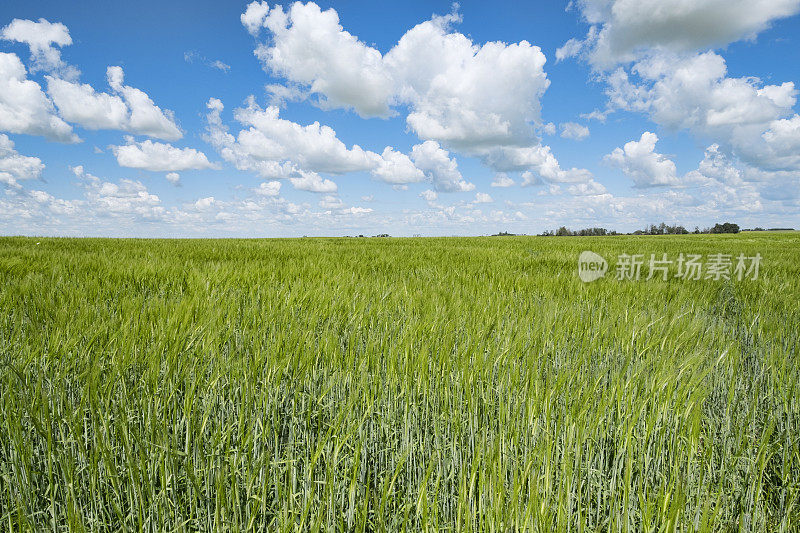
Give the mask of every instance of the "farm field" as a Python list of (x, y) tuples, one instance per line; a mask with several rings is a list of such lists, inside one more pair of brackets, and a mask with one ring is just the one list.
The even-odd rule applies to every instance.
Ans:
[[(736, 235), (239, 240), (0, 239), (0, 530), (9, 531), (679, 531), (798, 531), (800, 520), (800, 233), (744, 233)], [(612, 264), (605, 278), (585, 284), (577, 276), (577, 259), (587, 249), (613, 261), (620, 254), (739, 254), (763, 256), (758, 279), (687, 279), (667, 278), (616, 280)]]

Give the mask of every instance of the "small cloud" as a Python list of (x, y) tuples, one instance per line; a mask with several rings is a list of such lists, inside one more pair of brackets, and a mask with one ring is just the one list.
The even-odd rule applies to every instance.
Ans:
[(314, 172), (307, 172), (299, 171), (299, 177), (292, 177), (288, 179), (296, 189), (310, 192), (321, 193), (335, 193), (338, 189), (337, 184), (331, 180), (323, 178)]
[(127, 145), (115, 146), (110, 146), (120, 166), (158, 172), (160, 171), (173, 172), (192, 169), (214, 169), (219, 167), (209, 161), (204, 153), (191, 148), (178, 148), (166, 143), (155, 142), (146, 140), (137, 144), (131, 136), (126, 136)]
[(362, 215), (367, 214), (373, 212), (373, 208), (354, 207), (356, 206), (343, 210), (342, 212), (347, 214), (358, 215)]
[(176, 186), (180, 186), (181, 184), (180, 179), (180, 175), (175, 172), (171, 172), (166, 174), (166, 178), (172, 185)]
[(206, 210), (210, 208), (216, 204), (216, 199), (212, 196), (208, 197), (199, 199), (194, 203), (194, 207), (199, 210)]
[(198, 62), (210, 67), (221, 71), (227, 73), (230, 71), (231, 66), (219, 60), (212, 60), (200, 54), (196, 51), (193, 50), (184, 52), (184, 61), (191, 64), (197, 62)]
[(271, 197), (275, 197), (279, 195), (282, 184), (278, 181), (272, 180), (274, 181), (265, 182), (261, 183), (259, 187), (255, 189), (256, 194), (263, 196)]
[(431, 190), (425, 190), (418, 195), (426, 201), (426, 202), (431, 203), (437, 200), (438, 199), (438, 195), (435, 191)]
[(602, 112), (596, 109), (589, 113), (579, 114), (580, 118), (587, 120), (596, 120), (602, 123), (605, 123), (607, 116), (609, 112), (605, 111)]
[(603, 194), (607, 192), (606, 188), (601, 184), (593, 180), (585, 183), (577, 183), (569, 186), (567, 191), (571, 194), (577, 196), (594, 196)]
[(219, 60), (215, 60), (208, 65), (212, 67), (222, 71), (226, 73), (230, 71), (231, 66)]
[(579, 141), (584, 139), (590, 135), (589, 127), (573, 122), (561, 123), (561, 137)]
[[(556, 59), (556, 64), (566, 59), (579, 56), (584, 48), (584, 41), (573, 38), (567, 41), (563, 46), (558, 48), (555, 53)], [(568, 6), (568, 10), (571, 4), (571, 2)]]
[(491, 184), (492, 187), (498, 187), (502, 188), (514, 186), (516, 182), (505, 173), (499, 173), (495, 175), (494, 179)]
[(318, 205), (325, 209), (330, 209), (335, 210), (344, 209), (345, 205), (343, 201), (338, 197), (333, 195), (326, 195), (319, 201)]

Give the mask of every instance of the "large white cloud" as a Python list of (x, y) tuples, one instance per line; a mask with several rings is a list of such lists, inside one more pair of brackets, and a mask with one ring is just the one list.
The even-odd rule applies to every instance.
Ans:
[(761, 136), (758, 142), (742, 145), (739, 150), (743, 157), (762, 168), (769, 170), (775, 170), (800, 171), (800, 115), (795, 114), (791, 117), (786, 119), (777, 119), (769, 123), (769, 127)]
[(26, 70), (19, 58), (14, 54), (0, 52), (0, 131), (42, 136), (55, 141), (72, 143), (80, 140), (69, 125), (56, 115), (52, 104), (36, 82), (28, 79)]
[(269, 9), (264, 2), (253, 2), (242, 16), (243, 25), (256, 36), (262, 27), (270, 31), (270, 41), (257, 45), (256, 54), (269, 70), (319, 96), (323, 107), (352, 108), (362, 116), (389, 116), (395, 105), (409, 105), (408, 125), (422, 140), (433, 140), (466, 151), (480, 151), (492, 146), (529, 144), (535, 140), (533, 125), (540, 121), (540, 98), (549, 84), (543, 69), (545, 57), (539, 48), (525, 41), (513, 44), (493, 42), (478, 46), (463, 34), (451, 31), (451, 25), (459, 20), (459, 15), (437, 16), (410, 29), (385, 56), (343, 29), (335, 9), (322, 10), (314, 3), (295, 3), (285, 12), (280, 5)]
[(55, 46), (61, 47), (71, 45), (72, 39), (66, 26), (61, 23), (52, 23), (41, 17), (38, 21), (15, 19), (0, 31), (0, 38), (7, 40), (28, 44), (31, 55), (31, 70), (35, 72), (41, 70), (57, 73), (60, 77), (71, 78), (76, 78), (79, 73), (75, 68), (64, 63), (61, 58), (60, 51)]
[(58, 78), (47, 76), (48, 93), (58, 108), (62, 117), (69, 121), (91, 130), (104, 129), (118, 129), (129, 132), (129, 110), (123, 99), (119, 95), (97, 92), (88, 84), (75, 83)]
[(717, 182), (729, 186), (741, 186), (744, 184), (743, 175), (743, 171), (736, 165), (723, 153), (718, 144), (713, 144), (706, 148), (704, 155), (704, 159), (699, 163), (698, 168), (687, 173), (687, 177), (686, 181), (706, 185), (712, 182)]
[(770, 121), (788, 114), (796, 101), (796, 90), (792, 81), (778, 85), (764, 85), (756, 78), (728, 78), (724, 59), (712, 51), (685, 57), (663, 54), (652, 56), (636, 64), (634, 70), (641, 78), (647, 88), (646, 104), (653, 120), (658, 123), (674, 129), (694, 129), (702, 133), (721, 134), (733, 128), (753, 125), (760, 127)]
[(270, 30), (272, 38), (270, 44), (260, 44), (254, 52), (270, 70), (294, 82), (306, 85), (320, 96), (323, 107), (345, 107), (354, 109), (363, 116), (388, 116), (390, 112), (389, 105), (393, 90), (393, 81), (384, 66), (381, 53), (360, 41), (341, 27), (336, 11), (332, 9), (323, 11), (314, 3), (303, 4), (296, 1), (286, 13), (280, 5), (269, 9), (264, 2), (251, 4), (241, 18), (250, 33), (256, 33), (261, 26)]
[[(15, 54), (2, 54), (0, 60), (0, 129), (16, 133), (28, 133), (66, 142), (75, 142), (79, 140), (65, 121), (72, 122), (89, 129), (117, 129), (167, 140), (176, 140), (183, 137), (172, 112), (158, 107), (147, 94), (138, 89), (124, 85), (123, 69), (117, 66), (107, 67), (107, 79), (114, 93), (98, 93), (90, 85), (78, 83), (79, 70), (63, 62), (56, 46), (66, 46), (72, 43), (67, 27), (61, 23), (52, 23), (44, 19), (37, 21), (15, 19), (0, 31), (0, 38), (28, 44), (31, 52), (32, 71), (43, 70), (51, 74), (46, 76), (49, 98), (42, 91), (38, 83), (26, 79), (27, 73)], [(59, 112), (56, 116), (53, 103)]]
[(407, 118), (408, 125), (421, 139), (435, 140), (461, 151), (480, 152), (497, 145), (526, 145), (536, 141), (533, 125), (540, 122), (540, 98), (550, 83), (544, 71), (545, 57), (539, 48), (524, 41), (513, 44), (494, 42), (477, 45), (464, 35), (450, 30), (450, 25), (458, 19), (452, 15), (447, 17), (437, 17), (411, 28), (385, 56), (385, 63), (395, 82), (400, 100), (409, 104), (411, 111)]
[(269, 13), (269, 4), (265, 1), (254, 1), (248, 5), (245, 12), (240, 17), (241, 22), (247, 29), (250, 34), (257, 37)]
[[(269, 7), (264, 1), (251, 3), (241, 17), (243, 25), (257, 38), (266, 29), (267, 40), (257, 45), (256, 54), (269, 71), (286, 79), (290, 86), (273, 92), (291, 94), (293, 99), (317, 95), (323, 108), (337, 107), (355, 110), (360, 116), (389, 116), (396, 112), (407, 111), (406, 124), (422, 141), (435, 141), (437, 148), (479, 157), (497, 172), (512, 166), (521, 170), (542, 170), (541, 155), (547, 153), (547, 162), (554, 179), (569, 181), (592, 179), (590, 173), (582, 169), (561, 170), (549, 148), (540, 145), (535, 130), (542, 128), (540, 99), (550, 83), (544, 70), (546, 59), (540, 48), (525, 41), (509, 44), (501, 42), (476, 43), (452, 27), (462, 19), (457, 12), (431, 18), (409, 29), (385, 55), (343, 29), (335, 9), (322, 10), (314, 3), (294, 2), (287, 11), (280, 6)], [(384, 152), (383, 160), (372, 158), (378, 166), (371, 172), (376, 179), (398, 184), (419, 181), (421, 173), (400, 156)], [(535, 154), (529, 166), (509, 165), (507, 154), (520, 150)], [(570, 128), (569, 134), (578, 137), (587, 135), (584, 128)], [(424, 170), (430, 180), (442, 174)], [(440, 179), (440, 187), (447, 188), (448, 179)]]
[(391, 147), (386, 147), (381, 155), (381, 158), (378, 164), (371, 172), (373, 176), (380, 181), (395, 184), (403, 184), (419, 182), (425, 180), (425, 175), (423, 171), (415, 165), (409, 156), (400, 152), (396, 151)]
[(786, 82), (779, 85), (766, 85), (754, 77), (728, 78), (725, 60), (713, 51), (685, 56), (665, 53), (652, 54), (633, 65), (631, 76), (620, 67), (608, 77), (608, 92), (611, 109), (623, 109), (645, 113), (656, 123), (671, 130), (686, 130), (701, 139), (710, 139), (733, 152), (747, 163), (767, 169), (800, 170), (800, 159), (793, 156), (793, 150), (800, 145), (800, 129), (791, 126), (799, 122), (793, 112), (797, 91), (793, 82)]
[[(763, 191), (765, 186), (769, 187), (771, 178), (760, 176), (755, 179), (746, 179), (746, 175), (754, 170), (727, 156), (716, 143), (706, 148), (703, 160), (698, 164), (698, 168), (689, 172), (684, 176), (683, 181), (700, 187), (698, 198), (710, 209), (735, 213), (755, 213), (764, 211)], [(795, 179), (795, 189), (800, 179)]]
[(658, 140), (657, 135), (651, 132), (644, 132), (639, 140), (626, 143), (623, 148), (615, 148), (613, 152), (605, 156), (604, 161), (611, 165), (619, 168), (632, 179), (637, 187), (646, 187), (670, 185), (676, 185), (678, 181), (676, 174), (676, 166), (673, 161), (661, 154), (655, 152), (655, 146)]
[(800, 0), (581, 0), (577, 4), (585, 19), (592, 25), (584, 40), (572, 39), (556, 52), (559, 59), (577, 55), (587, 59), (607, 83), (608, 104), (604, 112), (594, 111), (591, 116), (602, 119), (610, 112), (620, 109), (644, 113), (655, 123), (669, 130), (685, 130), (701, 141), (714, 143), (750, 168), (749, 175), (774, 178), (774, 172), (791, 172), (800, 170), (800, 160), (792, 155), (800, 142), (800, 130), (792, 128), (797, 91), (793, 82), (768, 84), (755, 77), (729, 77), (723, 56), (709, 49), (742, 39), (752, 39), (775, 21), (800, 12)]
[(213, 98), (209, 100), (207, 139), (218, 151), (223, 158), (240, 170), (253, 171), (268, 179), (288, 178), (297, 189), (315, 192), (332, 192), (337, 189), (334, 181), (320, 177), (318, 173), (337, 174), (368, 171), (376, 180), (394, 184), (402, 184), (422, 181), (426, 177), (407, 155), (388, 147), (380, 154), (364, 149), (357, 145), (348, 148), (337, 136), (333, 129), (317, 122), (305, 126), (279, 117), (279, 108), (275, 106), (261, 108), (251, 96), (246, 106), (235, 110), (234, 117), (244, 127), (234, 136), (222, 122), (221, 115), (224, 107), (221, 101)]
[[(668, 130), (685, 130), (701, 141), (712, 141), (714, 148), (700, 167), (710, 168), (709, 161), (730, 156), (742, 167), (725, 166), (748, 178), (749, 182), (761, 182), (760, 187), (741, 181), (735, 185), (714, 180), (699, 170), (688, 174), (683, 178), (696, 183), (711, 180), (719, 190), (741, 188), (747, 191), (745, 200), (730, 193), (725, 196), (738, 205), (756, 206), (757, 191), (775, 191), (791, 189), (800, 170), (800, 159), (795, 155), (800, 143), (800, 120), (794, 110), (797, 92), (793, 82), (767, 84), (754, 77), (729, 77), (724, 57), (710, 49), (743, 39), (752, 39), (775, 21), (800, 12), (800, 0), (581, 0), (576, 5), (591, 26), (584, 40), (572, 39), (556, 52), (558, 60), (577, 55), (587, 60), (607, 83), (608, 104), (604, 112), (596, 111), (588, 115), (603, 120), (608, 113), (620, 109), (646, 114), (652, 121)], [(627, 144), (639, 157), (619, 148), (605, 159), (626, 171), (639, 186), (676, 183), (674, 164), (653, 151), (654, 139), (639, 140)]]
[(13, 187), (19, 187), (18, 180), (26, 180), (39, 178), (45, 166), (39, 158), (21, 155), (15, 150), (14, 143), (5, 134), (0, 134), (0, 182)]
[(122, 96), (129, 109), (130, 115), (128, 120), (130, 131), (170, 141), (178, 140), (183, 136), (179, 127), (175, 124), (174, 115), (171, 111), (162, 109), (155, 105), (149, 96), (139, 89), (124, 85), (124, 76), (123, 69), (118, 66), (110, 66), (107, 70), (107, 76), (110, 87), (116, 92)]
[(190, 148), (178, 148), (168, 144), (146, 140), (138, 143), (128, 138), (128, 144), (120, 146), (111, 146), (119, 166), (154, 171), (162, 171), (175, 172), (193, 169), (197, 170), (202, 169), (215, 168), (203, 152)]
[(652, 47), (678, 52), (686, 52), (725, 45), (743, 38), (754, 38), (756, 34), (766, 28), (774, 21), (800, 12), (800, 0), (580, 0), (577, 4), (584, 17), (592, 26), (584, 42), (570, 40), (557, 54), (560, 58), (579, 54), (583, 48), (593, 64), (602, 68), (634, 60), (638, 52)]
[(279, 117), (279, 109), (273, 105), (262, 110), (251, 97), (246, 107), (237, 109), (234, 114), (236, 120), (246, 128), (239, 132), (237, 139), (238, 143), (245, 152), (257, 159), (275, 161), (293, 161), (305, 170), (338, 174), (371, 169), (375, 166), (376, 155), (355, 145), (348, 149), (344, 143), (338, 139), (333, 129), (317, 122), (304, 126)]
[(78, 124), (88, 129), (113, 129), (135, 133), (170, 141), (179, 140), (183, 134), (175, 122), (174, 114), (169, 110), (163, 110), (155, 104), (149, 96), (141, 90), (124, 85), (124, 74), (121, 67), (113, 66), (107, 68), (107, 80), (114, 93), (97, 92), (90, 85), (73, 82), (50, 76), (46, 77), (48, 84), (48, 93), (58, 109), (61, 116), (68, 121)]
[(539, 176), (551, 182), (558, 183), (567, 183), (588, 182), (593, 178), (592, 173), (585, 169), (576, 168), (562, 169), (558, 161), (549, 146), (538, 145), (529, 147), (503, 147), (490, 152), (485, 159), (492, 168), (502, 171), (533, 171)]
[(412, 148), (411, 156), (416, 166), (430, 178), (436, 190), (445, 192), (470, 191), (474, 189), (475, 185), (466, 181), (458, 169), (456, 160), (450, 157), (448, 152), (439, 146), (438, 142), (429, 140), (417, 145)]

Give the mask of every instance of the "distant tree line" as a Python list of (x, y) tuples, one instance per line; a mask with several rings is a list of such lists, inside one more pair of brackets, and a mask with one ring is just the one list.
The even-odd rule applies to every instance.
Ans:
[[(643, 230), (638, 230), (633, 233), (637, 235), (663, 235), (686, 234), (690, 233), (685, 227), (680, 225), (670, 226), (663, 222), (658, 225), (651, 225)], [(700, 233), (699, 229), (696, 228), (696, 232)]]
[[(713, 227), (701, 229), (697, 226), (691, 232), (681, 225), (670, 226), (663, 222), (658, 225), (652, 224), (642, 230), (637, 230), (628, 234), (637, 235), (665, 235), (696, 234), (707, 234), (740, 233), (740, 228), (737, 224), (728, 222), (715, 224)], [(610, 231), (605, 228), (599, 227), (586, 228), (574, 231), (562, 226), (556, 230), (547, 230), (540, 234), (542, 236), (602, 236), (623, 235), (615, 231)], [(754, 231), (763, 230), (760, 228), (756, 228)]]
[[(386, 238), (390, 237), (390, 235), (386, 233), (382, 233), (380, 234), (374, 235), (373, 238)], [(368, 237), (362, 234), (360, 234), (356, 236), (345, 235), (344, 238), (364, 238)], [(421, 235), (416, 234), (415, 237), (419, 237)]]
[(596, 236), (617, 235), (617, 231), (610, 231), (604, 228), (598, 227), (586, 228), (574, 231), (573, 231), (563, 226), (555, 230), (547, 230), (540, 235), (545, 236)]

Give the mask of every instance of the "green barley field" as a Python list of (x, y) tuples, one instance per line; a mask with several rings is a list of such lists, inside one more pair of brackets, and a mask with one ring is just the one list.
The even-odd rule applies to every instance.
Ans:
[[(0, 239), (0, 531), (572, 531), (737, 531), (799, 531), (800, 523), (800, 233), (745, 233), (736, 235), (367, 239), (211, 240)], [(763, 255), (758, 279), (617, 281), (612, 270), (593, 284), (579, 281), (576, 260), (581, 250), (594, 250), (614, 263), (619, 253)]]

